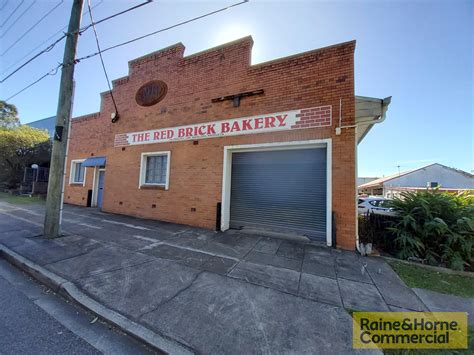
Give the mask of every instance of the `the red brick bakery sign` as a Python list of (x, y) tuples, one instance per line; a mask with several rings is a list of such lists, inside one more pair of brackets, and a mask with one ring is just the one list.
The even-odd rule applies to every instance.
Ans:
[(290, 130), (331, 126), (332, 108), (331, 106), (316, 107), (248, 117), (202, 123), (176, 127), (137, 132), (125, 133), (115, 135), (115, 147), (133, 145), (148, 144), (222, 137)]

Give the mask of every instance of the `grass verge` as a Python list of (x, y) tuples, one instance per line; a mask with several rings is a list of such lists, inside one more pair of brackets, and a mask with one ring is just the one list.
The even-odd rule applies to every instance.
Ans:
[(46, 200), (44, 198), (37, 196), (33, 196), (31, 197), (27, 196), (13, 195), (6, 193), (0, 192), (0, 201), (2, 202), (6, 202), (12, 204), (25, 204), (38, 203), (42, 203)]
[(394, 270), (407, 285), (409, 288), (421, 288), (462, 297), (474, 298), (474, 277), (447, 273), (439, 271), (430, 270), (426, 268), (414, 265), (409, 265), (401, 262), (391, 261), (389, 263)]

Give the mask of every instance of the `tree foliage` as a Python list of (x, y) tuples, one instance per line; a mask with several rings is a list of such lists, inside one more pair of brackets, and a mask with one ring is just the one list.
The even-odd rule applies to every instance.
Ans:
[(17, 127), (20, 125), (20, 121), (18, 117), (18, 112), (16, 106), (12, 104), (8, 104), (7, 102), (0, 100), (0, 127), (7, 128), (12, 128)]
[(8, 188), (12, 188), (18, 185), (21, 181), (24, 168), (34, 164), (40, 165), (50, 161), (51, 147), (51, 143), (47, 132), (45, 131), (24, 125), (18, 127), (10, 128), (0, 127), (0, 184)]

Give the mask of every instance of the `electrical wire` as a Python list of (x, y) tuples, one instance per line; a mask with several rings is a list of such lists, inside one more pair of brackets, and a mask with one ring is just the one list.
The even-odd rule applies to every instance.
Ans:
[[(107, 48), (101, 51), (101, 53), (136, 41), (158, 33), (189, 23), (226, 10), (243, 4), (248, 2), (250, 0), (245, 0), (234, 4), (208, 13), (176, 24), (153, 32), (149, 34), (142, 36), (136, 38), (113, 46)], [(4, 101), (8, 101), (11, 99), (42, 80), (49, 75), (55, 75), (60, 66), (76, 64), (83, 60), (99, 55), (99, 52), (97, 52), (86, 56), (76, 59), (75, 59), (73, 63), (61, 63), (55, 68), (24, 88), (8, 98)], [(54, 74), (51, 74), (52, 71), (56, 71)]]
[(56, 44), (62, 41), (66, 36), (67, 35), (64, 35), (51, 44), (46, 48), (38, 53), (20, 66), (0, 81), (0, 83), (2, 83), (12, 76), (35, 59), (41, 55), (52, 50)]
[[(111, 15), (96, 22), (93, 22), (91, 17), (91, 23), (83, 28), (79, 30), (79, 34), (81, 34), (91, 27), (118, 16), (141, 7), (150, 3), (154, 1), (152, 0), (148, 0), (144, 2), (132, 7), (112, 15)], [(88, 9), (89, 9), (88, 13), (91, 14), (91, 10), (93, 9), (93, 7), (91, 8), (91, 7), (88, 0)]]
[[(201, 19), (224, 11), (229, 9), (243, 4), (248, 2), (250, 0), (244, 0), (239, 2), (217, 10), (195, 17), (181, 22), (171, 26), (163, 28), (153, 32), (135, 38), (106, 48), (100, 51), (102, 53), (137, 41), (157, 34), (178, 27)], [(99, 55), (99, 51), (94, 53), (90, 54), (80, 58), (76, 59), (77, 62), (94, 57), (95, 56)]]
[[(63, 34), (61, 38), (61, 39), (65, 37), (64, 30), (68, 29), (68, 25), (66, 25), (38, 45), (32, 49), (22, 57), (14, 62), (10, 65), (4, 70), (0, 73), (2, 74), (6, 73), (10, 68), (14, 67), (17, 63), (21, 61), (27, 57), (32, 53), (33, 53), (39, 48), (43, 45), (48, 42), (58, 34), (62, 33)], [(93, 9), (101, 5), (104, 1), (105, 0), (101, 0), (98, 4), (95, 5), (91, 8)], [(86, 11), (87, 10), (84, 10), (82, 15), (83, 17)]]
[(36, 0), (34, 0), (22, 13), (18, 16), (12, 24), (13, 25), (10, 25), (0, 37), (0, 39), (4, 37), (24, 15), (27, 13), (36, 2)]
[[(2, 83), (12, 76), (17, 72), (34, 60), (41, 55), (52, 50), (56, 44), (63, 40), (67, 36), (67, 32), (59, 38), (54, 42), (18, 67), (12, 72), (2, 79), (0, 81)], [(105, 21), (135, 9), (151, 2), (153, 0), (148, 0), (148, 1), (132, 7), (120, 12), (107, 17), (97, 21), (94, 25)], [(77, 31), (81, 34), (91, 27), (92, 23)], [(100, 5), (100, 3), (96, 5), (96, 7)], [(90, 8), (93, 9), (94, 7)]]
[(32, 26), (25, 32), (15, 41), (0, 55), (3, 56), (7, 53), (16, 45), (29, 33), (47, 17), (65, 1), (61, 0), (60, 2), (51, 9), (44, 15)]
[(115, 109), (115, 113), (118, 114), (118, 111), (115, 99), (112, 92), (112, 88), (110, 82), (102, 55), (99, 41), (98, 36), (93, 18), (93, 16), (91, 6), (91, 0), (87, 0), (87, 2), (89, 10), (89, 14), (91, 22), (91, 25), (95, 36), (97, 48), (98, 50), (100, 59), (102, 66), (109, 90), (113, 104)]
[(57, 74), (58, 70), (64, 64), (59, 64), (59, 65), (48, 72), (39, 78), (11, 96), (4, 101), (8, 101), (15, 97), (21, 93), (39, 82), (48, 76), (53, 76)]
[(0, 28), (4, 28), (3, 27), (11, 18), (21, 6), (24, 2), (26, 0), (22, 0), (12, 12), (8, 17), (7, 15), (7, 19), (0, 25)]

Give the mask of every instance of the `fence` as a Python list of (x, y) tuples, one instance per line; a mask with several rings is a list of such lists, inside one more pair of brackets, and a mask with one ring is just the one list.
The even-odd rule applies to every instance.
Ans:
[(359, 215), (359, 241), (364, 244), (371, 243), (378, 249), (389, 253), (393, 252), (395, 248), (394, 241), (395, 237), (391, 231), (386, 229), (399, 219), (398, 217), (375, 214), (376, 213), (368, 213), (363, 215)]
[(47, 189), (48, 180), (49, 174), (49, 168), (40, 167), (36, 169), (30, 168), (25, 168), (23, 180), (20, 189), (20, 194), (33, 194), (37, 193), (41, 194), (46, 193)]

